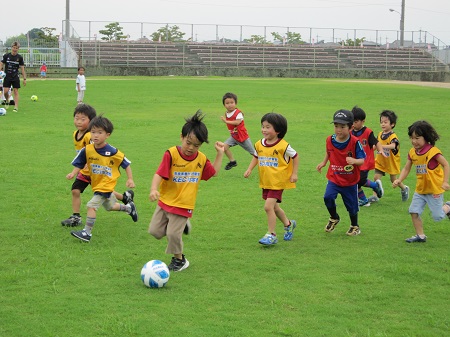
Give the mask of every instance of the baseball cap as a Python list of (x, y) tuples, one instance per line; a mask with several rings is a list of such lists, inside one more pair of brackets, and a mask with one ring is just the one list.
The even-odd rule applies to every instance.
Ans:
[(354, 121), (354, 117), (352, 112), (348, 110), (342, 109), (335, 112), (333, 117), (333, 121), (332, 123), (346, 124), (353, 123)]

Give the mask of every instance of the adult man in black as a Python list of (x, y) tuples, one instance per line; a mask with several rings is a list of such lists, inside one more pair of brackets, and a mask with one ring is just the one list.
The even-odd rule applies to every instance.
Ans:
[(3, 88), (4, 94), (6, 101), (6, 107), (8, 107), (10, 99), (9, 94), (9, 88), (13, 87), (13, 94), (15, 106), (13, 112), (18, 112), (19, 94), (20, 83), (19, 70), (20, 67), (23, 78), (23, 85), (26, 86), (26, 76), (24, 62), (23, 58), (18, 52), (20, 45), (17, 41), (12, 43), (11, 52), (3, 55), (0, 65), (0, 71), (4, 69), (6, 75), (3, 84)]

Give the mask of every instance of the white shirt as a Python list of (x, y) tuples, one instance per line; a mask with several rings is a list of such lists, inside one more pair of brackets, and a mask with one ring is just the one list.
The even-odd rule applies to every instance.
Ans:
[(76, 89), (78, 92), (78, 85), (80, 86), (80, 90), (82, 91), (86, 90), (86, 80), (84, 75), (77, 75), (76, 82)]

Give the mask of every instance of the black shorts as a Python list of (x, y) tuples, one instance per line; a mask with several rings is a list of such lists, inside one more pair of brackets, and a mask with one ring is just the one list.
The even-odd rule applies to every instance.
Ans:
[(80, 190), (80, 193), (83, 193), (86, 188), (86, 187), (90, 185), (90, 183), (88, 182), (82, 181), (84, 180), (75, 179), (74, 183), (72, 185), (72, 190)]
[(6, 88), (11, 88), (11, 87), (19, 89), (20, 87), (20, 78), (14, 78), (12, 79), (6, 76), (3, 82), (3, 87)]

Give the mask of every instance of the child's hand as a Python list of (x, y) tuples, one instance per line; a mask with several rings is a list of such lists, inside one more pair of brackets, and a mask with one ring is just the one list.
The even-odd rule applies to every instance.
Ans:
[(73, 172), (70, 173), (66, 175), (66, 179), (70, 180), (74, 178), (74, 176), (75, 176)]
[(221, 116), (221, 120), (225, 123), (226, 123), (226, 118), (223, 116)]
[(244, 178), (248, 178), (250, 175), (252, 171), (253, 170), (247, 169), (244, 173)]
[(397, 186), (402, 183), (401, 182), (399, 179), (395, 179), (397, 180), (394, 180), (392, 184), (393, 188), (399, 187)]
[(321, 173), (321, 169), (326, 165), (324, 163), (320, 163), (316, 166), (316, 170), (320, 173)]
[(222, 153), (224, 152), (224, 148), (225, 144), (222, 142), (219, 141), (215, 142), (215, 148), (217, 152), (222, 152)]
[(356, 160), (355, 158), (351, 157), (346, 157), (346, 160), (347, 164), (354, 165)]
[(132, 180), (131, 178), (127, 180), (126, 185), (128, 188), (135, 188), (135, 184), (133, 178)]
[(160, 194), (158, 190), (151, 190), (149, 197), (150, 201), (153, 202), (158, 200), (160, 196)]
[(293, 183), (297, 182), (298, 181), (298, 177), (297, 174), (295, 174), (293, 173), (290, 178), (290, 182)]
[(448, 191), (450, 190), (450, 186), (448, 182), (444, 182), (442, 185), (442, 188), (447, 191)]

